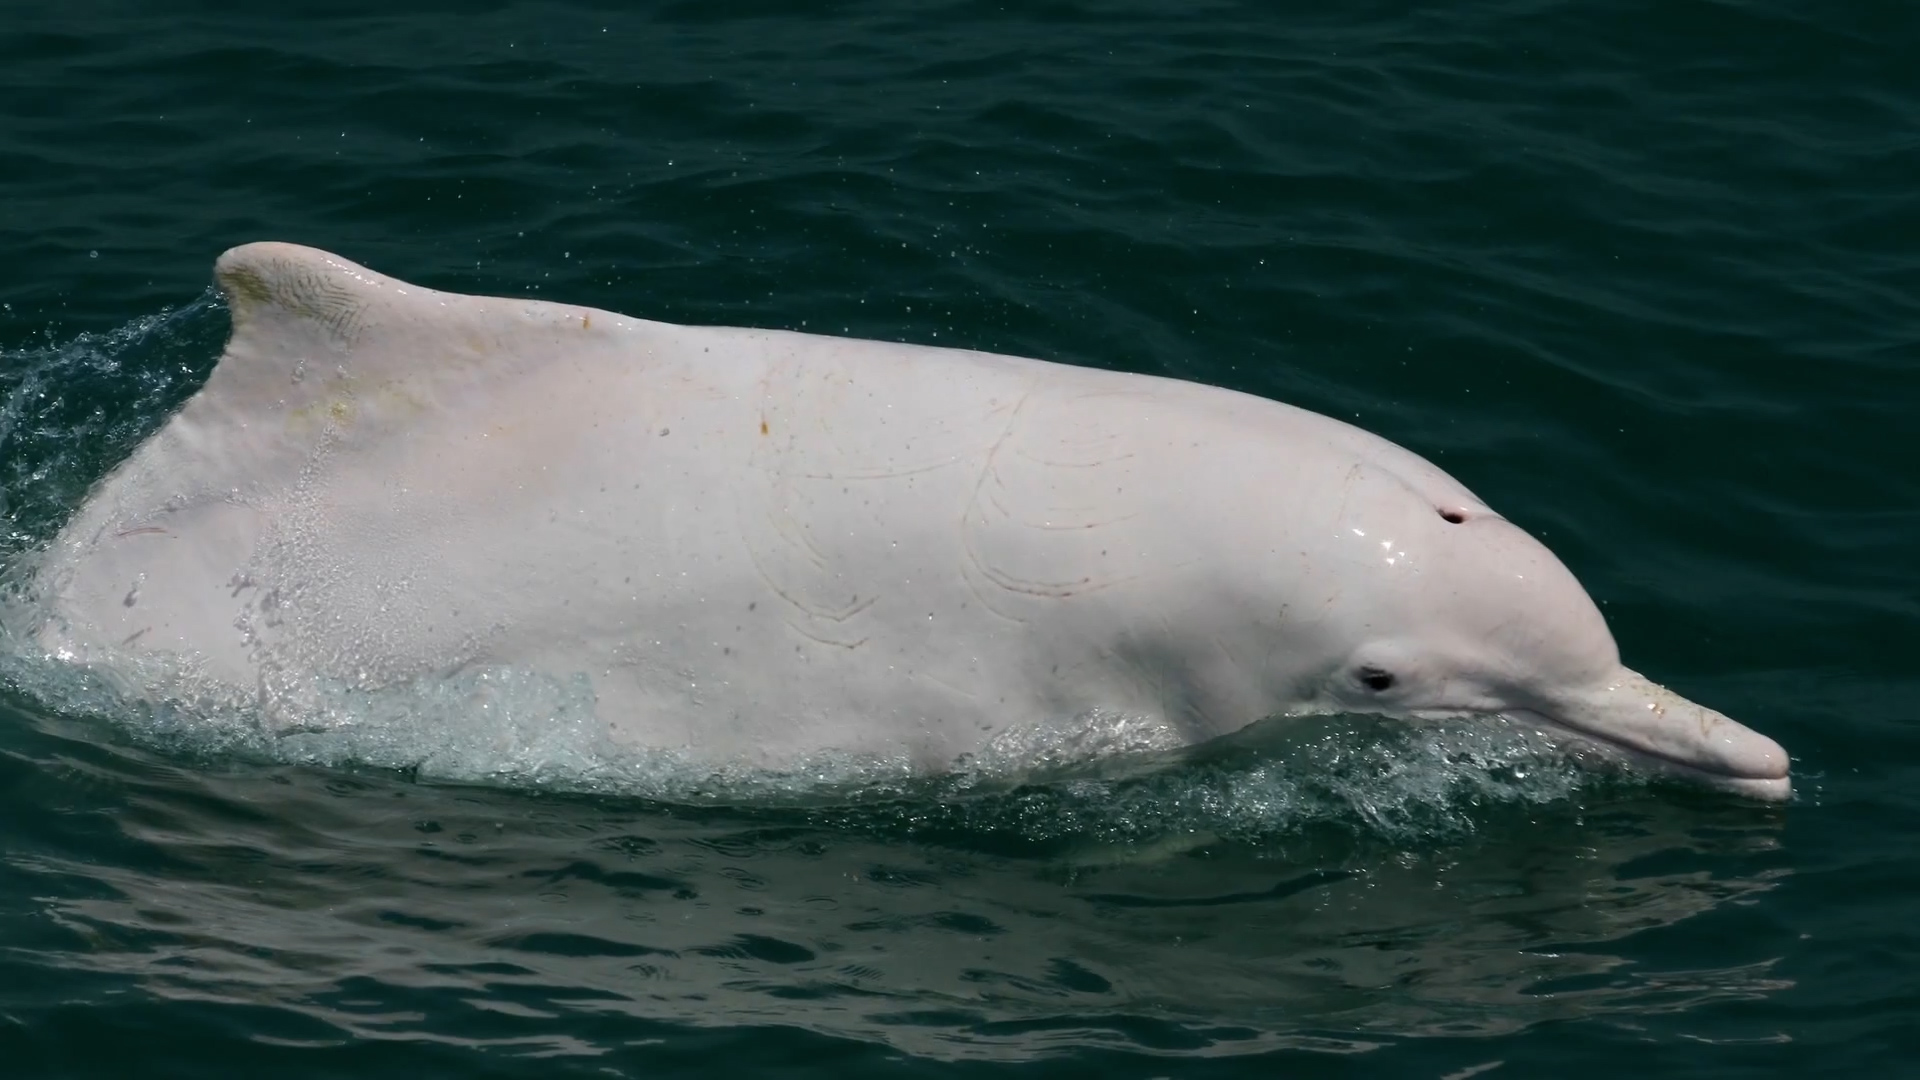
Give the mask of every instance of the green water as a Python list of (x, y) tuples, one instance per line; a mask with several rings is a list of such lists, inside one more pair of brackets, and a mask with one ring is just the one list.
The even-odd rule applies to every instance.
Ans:
[(308, 746), (275, 754), (225, 742), (166, 712), (55, 707), (47, 666), (16, 650), (0, 673), (0, 1072), (9, 1077), (1114, 1076), (1887, 1076), (1920, 1074), (1920, 858), (1920, 664), (1920, 11), (1905, 3), (1462, 2), (1411, 15), (1386, 4), (1036, 3), (688, 3), (363, 6), (19, 5), (0, 15), (0, 477), (8, 560), (29, 550), (207, 373), (225, 333), (225, 311), (204, 293), (213, 257), (248, 239), (298, 240), (436, 288), (561, 299), (664, 320), (780, 327), (987, 349), (1220, 383), (1347, 418), (1428, 456), (1554, 548), (1599, 599), (1631, 665), (1779, 739), (1795, 754), (1796, 801), (1774, 808), (1634, 779), (1590, 777), (1487, 734), (1328, 720), (1270, 753), (1232, 753), (1144, 775), (1078, 775), (1011, 789), (952, 782), (811, 791), (604, 777), (502, 738)]

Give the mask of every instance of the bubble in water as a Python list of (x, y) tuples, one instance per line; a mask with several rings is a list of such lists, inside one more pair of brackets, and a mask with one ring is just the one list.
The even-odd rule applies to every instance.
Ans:
[(99, 256), (99, 252), (96, 250), (89, 250), (88, 257), (92, 259), (97, 259)]
[(110, 332), (82, 334), (66, 342), (0, 350), (0, 499), (8, 508), (0, 527), (0, 566), (35, 539), (43, 539), (77, 503), (87, 487), (161, 423), (212, 366), (227, 330), (224, 305), (211, 290), (177, 311), (165, 309)]

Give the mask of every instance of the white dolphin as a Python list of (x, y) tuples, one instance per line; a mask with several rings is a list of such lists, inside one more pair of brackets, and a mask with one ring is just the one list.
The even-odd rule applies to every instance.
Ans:
[(1789, 796), (1788, 756), (1776, 742), (1625, 669), (1601, 614), (1568, 570), (1542, 545), (1421, 457), (1348, 424), (1272, 401), (1193, 383), (975, 352), (763, 330), (677, 326), (547, 302), (450, 294), (412, 286), (311, 248), (259, 242), (225, 252), (215, 267), (234, 325), (225, 353), (203, 388), (92, 493), (50, 548), (39, 581), (49, 615), (38, 636), (54, 655), (116, 674), (136, 694), (223, 687), (293, 729), (315, 682), (371, 689), (492, 665), (590, 684), (595, 716), (616, 743), (775, 769), (820, 753), (892, 754), (937, 771), (980, 751), (1011, 726), (1096, 712), (1147, 718), (1195, 744), (1273, 716), (1356, 711), (1411, 718), (1504, 717), (1762, 799)]

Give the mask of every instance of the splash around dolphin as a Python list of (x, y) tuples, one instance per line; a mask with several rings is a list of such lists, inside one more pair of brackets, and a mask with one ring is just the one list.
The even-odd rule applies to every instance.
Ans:
[(232, 337), (205, 386), (94, 490), (47, 551), (35, 585), (45, 617), (34, 633), (51, 656), (111, 674), (130, 694), (227, 696), (284, 732), (316, 724), (316, 686), (377, 689), (485, 668), (533, 672), (585, 688), (595, 723), (614, 744), (775, 770), (823, 752), (898, 754), (929, 773), (954, 766), (1018, 725), (1099, 713), (1143, 718), (1193, 745), (1267, 718), (1343, 712), (1513, 722), (1759, 799), (1789, 796), (1788, 757), (1777, 743), (1624, 667), (1598, 608), (1550, 551), (1422, 457), (1345, 423), (1265, 399), (1194, 383), (975, 352), (750, 329), (677, 326), (548, 302), (448, 294), (407, 284), (312, 248), (257, 242), (224, 253), (214, 275), (231, 308)]

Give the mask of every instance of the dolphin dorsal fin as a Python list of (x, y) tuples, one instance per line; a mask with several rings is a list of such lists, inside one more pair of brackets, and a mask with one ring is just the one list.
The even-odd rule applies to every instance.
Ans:
[(463, 397), (491, 393), (545, 364), (601, 362), (627, 354), (622, 339), (647, 323), (600, 311), (532, 300), (456, 295), (408, 284), (323, 251), (286, 243), (262, 242), (232, 248), (217, 260), (214, 279), (230, 306), (232, 329), (224, 351), (207, 381), (157, 433), (101, 483), (105, 495), (89, 508), (116, 521), (137, 519), (159, 506), (245, 496), (248, 491), (291, 485), (324, 448), (333, 459), (375, 447), (409, 430), (428, 410), (459, 409)]
[(326, 252), (291, 244), (266, 242), (233, 247), (216, 261), (215, 280), (231, 307), (232, 332), (224, 353), (201, 396), (244, 414), (230, 419), (260, 422), (275, 415), (292, 430), (328, 424), (342, 432), (404, 417), (463, 383), (501, 377), (570, 350), (631, 321), (610, 313), (539, 301), (451, 294), (411, 285)]

